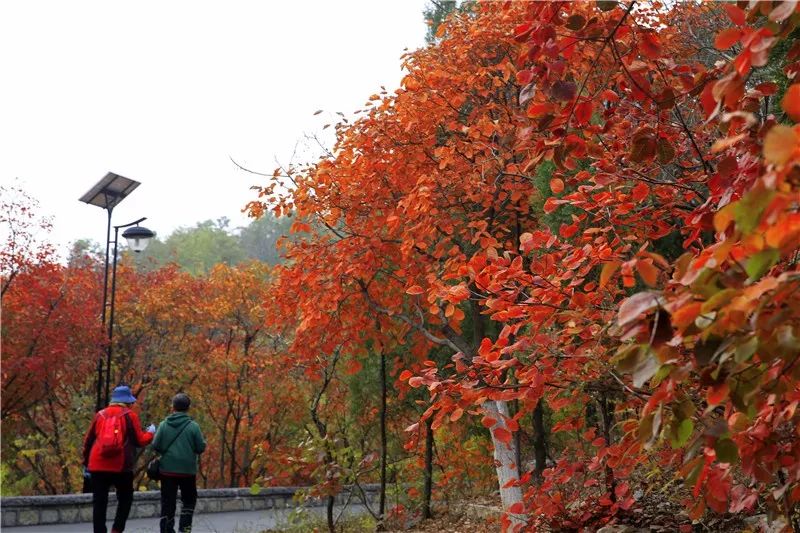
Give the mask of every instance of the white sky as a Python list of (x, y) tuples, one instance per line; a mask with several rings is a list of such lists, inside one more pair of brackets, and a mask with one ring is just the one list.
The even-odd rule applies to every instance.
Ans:
[(109, 170), (143, 183), (114, 210), (113, 224), (124, 224), (146, 215), (145, 225), (164, 237), (176, 228), (227, 215), (235, 226), (248, 223), (240, 209), (256, 195), (248, 188), (260, 179), (235, 168), (228, 156), (252, 169), (271, 173), (276, 159), (286, 164), (303, 133), (319, 133), (336, 111), (353, 112), (384, 84), (391, 92), (401, 81), (400, 56), (405, 48), (414, 49), (424, 45), (423, 0), (319, 1), (264, 0), (188, 1), (67, 1), (5, 0), (0, 5), (0, 184), (17, 184), (39, 200), (42, 214), (54, 216), (52, 240), (65, 251), (67, 243), (82, 237), (104, 242), (106, 212), (77, 200)]

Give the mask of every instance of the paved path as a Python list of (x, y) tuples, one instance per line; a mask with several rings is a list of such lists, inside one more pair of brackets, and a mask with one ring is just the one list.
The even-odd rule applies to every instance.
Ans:
[[(286, 523), (291, 509), (270, 510), (221, 513), (195, 514), (193, 522), (192, 533), (259, 533), (269, 528), (277, 528)], [(2, 527), (2, 533), (79, 533), (86, 532), (91, 533), (92, 527), (90, 523), (77, 523), (75, 524), (45, 525), (22, 527)], [(146, 518), (144, 519), (129, 519), (126, 525), (125, 533), (153, 533), (159, 530), (158, 518)], [(353, 505), (348, 508), (347, 513), (359, 514), (366, 511), (362, 505)], [(325, 507), (306, 508), (309, 513), (314, 513), (324, 518)], [(107, 525), (110, 531), (111, 524), (109, 521)], [(337, 516), (341, 509), (337, 508)]]

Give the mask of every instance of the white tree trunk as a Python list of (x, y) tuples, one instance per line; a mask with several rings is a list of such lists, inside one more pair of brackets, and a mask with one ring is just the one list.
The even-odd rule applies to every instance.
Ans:
[(498, 440), (494, 434), (494, 429), (501, 428), (510, 431), (503, 417), (509, 417), (508, 407), (506, 401), (485, 401), (483, 407), (488, 417), (498, 420), (490, 431), (494, 448), (494, 457), (502, 506), (511, 521), (512, 529), (518, 524), (523, 525), (526, 521), (526, 515), (508, 513), (509, 508), (514, 504), (523, 501), (521, 488), (518, 486), (506, 487), (509, 481), (517, 480), (519, 476), (519, 467), (516, 463), (516, 442), (514, 438), (507, 444)]

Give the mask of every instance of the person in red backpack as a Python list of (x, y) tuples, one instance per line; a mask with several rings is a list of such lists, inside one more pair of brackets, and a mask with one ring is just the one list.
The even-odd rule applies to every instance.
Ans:
[(128, 386), (118, 386), (113, 390), (108, 407), (96, 413), (84, 441), (83, 456), (84, 464), (90, 474), (93, 496), (93, 533), (106, 533), (106, 515), (109, 489), (112, 485), (116, 488), (117, 508), (112, 528), (112, 533), (122, 533), (131, 508), (133, 497), (133, 471), (136, 448), (145, 446), (152, 441), (156, 428), (152, 425), (142, 432), (138, 415), (129, 408), (136, 400)]

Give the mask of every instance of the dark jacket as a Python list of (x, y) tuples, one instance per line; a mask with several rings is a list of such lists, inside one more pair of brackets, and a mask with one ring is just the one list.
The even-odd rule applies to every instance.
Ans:
[(206, 442), (198, 424), (191, 419), (185, 412), (174, 412), (159, 424), (152, 447), (155, 451), (161, 455), (160, 466), (161, 473), (167, 473), (195, 475), (197, 471), (197, 457), (206, 449)]
[[(115, 404), (111, 404), (110, 406), (96, 413), (91, 425), (84, 439), (83, 460), (89, 471), (104, 472), (129, 472), (133, 470), (136, 448), (146, 446), (153, 438), (152, 434), (141, 430), (139, 418), (137, 414), (126, 407)], [(116, 457), (109, 458), (101, 456), (98, 449), (94, 445), (97, 438), (108, 419), (114, 416), (125, 416), (123, 425), (125, 433), (124, 442), (124, 452)]]

